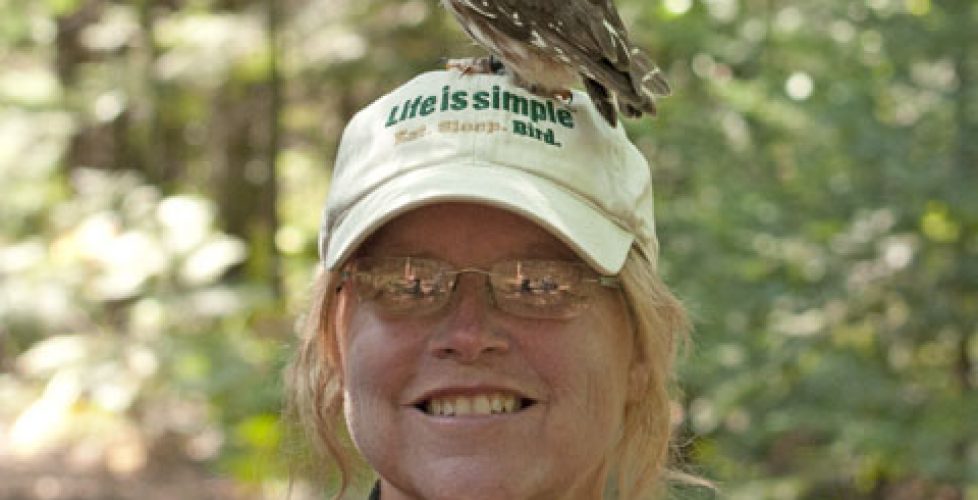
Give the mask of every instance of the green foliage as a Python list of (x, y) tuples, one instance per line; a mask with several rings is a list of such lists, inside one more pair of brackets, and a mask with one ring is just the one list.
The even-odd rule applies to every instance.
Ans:
[[(68, 450), (117, 475), (173, 460), (199, 463), (246, 486), (243, 494), (275, 491), (287, 476), (277, 448), (286, 440), (278, 424), (280, 377), (316, 259), (316, 232), (333, 152), (346, 119), (369, 101), (420, 71), (438, 67), (442, 58), (479, 54), (434, 0), (140, 2), (113, 0), (0, 1), (0, 320), (0, 447), (26, 462), (52, 450)], [(682, 451), (693, 469), (716, 481), (726, 499), (978, 498), (978, 286), (978, 76), (978, 5), (965, 0), (782, 1), (728, 0), (618, 0), (627, 25), (668, 74), (676, 95), (661, 102), (658, 118), (625, 123), (654, 166), (663, 268), (697, 317), (696, 346), (683, 368)]]

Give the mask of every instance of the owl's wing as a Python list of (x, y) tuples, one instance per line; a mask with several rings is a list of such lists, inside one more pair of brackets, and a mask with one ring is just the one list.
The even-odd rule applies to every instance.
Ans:
[[(586, 89), (599, 106), (608, 108), (611, 94), (616, 95), (619, 109), (628, 116), (639, 116), (644, 112), (655, 114), (655, 96), (669, 95), (670, 89), (661, 72), (643, 52), (630, 43), (627, 32), (612, 0), (466, 0), (494, 12), (499, 16), (492, 21), (493, 27), (510, 38), (532, 44), (575, 67), (584, 77)], [(608, 116), (607, 109), (601, 109), (602, 113)]]

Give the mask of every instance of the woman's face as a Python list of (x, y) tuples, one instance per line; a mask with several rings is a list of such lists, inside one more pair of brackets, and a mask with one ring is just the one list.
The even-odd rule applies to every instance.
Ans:
[[(461, 274), (451, 302), (440, 312), (419, 318), (390, 317), (378, 310), (375, 304), (360, 301), (347, 285), (342, 289), (335, 318), (339, 338), (347, 422), (358, 448), (381, 477), (383, 499), (519, 499), (600, 498), (607, 473), (608, 458), (621, 432), (633, 351), (631, 327), (621, 292), (600, 287), (586, 312), (567, 321), (518, 318), (493, 307), (483, 274)], [(577, 259), (568, 247), (532, 222), (503, 210), (484, 206), (458, 203), (427, 206), (408, 213), (383, 226), (361, 249), (359, 256), (407, 256), (437, 258), (460, 268), (487, 268), (497, 261), (511, 259)], [(473, 415), (439, 416), (422, 408), (434, 401), (455, 406), (505, 404), (512, 394), (533, 403), (518, 411)]]

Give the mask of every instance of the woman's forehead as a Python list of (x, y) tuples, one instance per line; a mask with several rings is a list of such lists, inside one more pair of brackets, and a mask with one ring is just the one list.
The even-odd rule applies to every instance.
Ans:
[(575, 254), (570, 248), (539, 225), (527, 218), (512, 212), (493, 206), (458, 202), (446, 202), (419, 207), (396, 217), (377, 230), (359, 249), (358, 254), (391, 255), (424, 255), (444, 258), (450, 261), (457, 260), (486, 261), (486, 263), (508, 258), (545, 258), (576, 259)]

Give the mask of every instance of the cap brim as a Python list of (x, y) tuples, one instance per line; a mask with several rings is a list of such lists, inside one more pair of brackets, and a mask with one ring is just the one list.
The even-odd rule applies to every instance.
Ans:
[(333, 229), (324, 255), (324, 266), (332, 270), (340, 264), (376, 230), (397, 216), (420, 206), (441, 202), (473, 202), (495, 206), (519, 214), (547, 229), (577, 253), (590, 265), (602, 274), (613, 275), (620, 271), (634, 239), (632, 234), (611, 221), (597, 209), (582, 198), (532, 174), (502, 166), (469, 163), (431, 166), (404, 173), (388, 181), (354, 204)]

